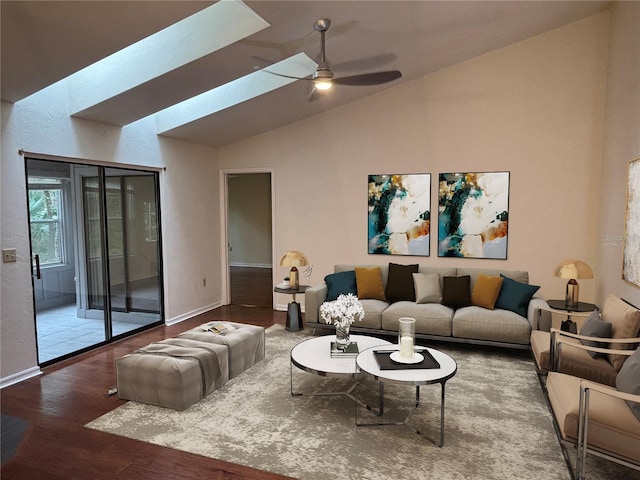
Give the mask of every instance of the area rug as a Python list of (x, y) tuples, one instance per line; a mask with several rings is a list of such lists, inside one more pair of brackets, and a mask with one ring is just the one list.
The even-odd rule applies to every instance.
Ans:
[[(457, 361), (458, 373), (446, 384), (445, 443), (440, 449), (427, 439), (437, 437), (439, 430), (440, 386), (436, 385), (421, 387), (421, 404), (409, 424), (425, 434), (420, 436), (404, 426), (358, 427), (354, 425), (354, 402), (345, 396), (314, 396), (292, 397), (290, 393), (290, 350), (297, 343), (309, 337), (309, 332), (289, 332), (279, 325), (266, 330), (266, 358), (185, 411), (179, 412), (159, 407), (130, 402), (87, 424), (88, 428), (227, 461), (305, 480), (344, 478), (369, 480), (480, 479), (566, 479), (570, 478), (532, 362), (526, 353), (470, 346), (441, 343), (430, 345), (451, 355)], [(402, 420), (411, 407), (415, 392), (413, 388), (387, 385), (385, 389), (385, 418)], [(349, 386), (347, 381), (308, 374), (293, 367), (295, 391), (312, 392), (341, 391)], [(590, 462), (589, 479), (632, 478), (633, 471), (596, 458)], [(358, 390), (365, 400), (377, 398), (377, 386), (373, 380), (366, 380)], [(374, 419), (366, 409), (358, 412), (362, 420)]]

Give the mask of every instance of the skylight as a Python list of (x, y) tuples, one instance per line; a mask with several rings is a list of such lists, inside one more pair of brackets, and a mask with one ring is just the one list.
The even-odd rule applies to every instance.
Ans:
[(165, 133), (173, 129), (220, 111), (287, 85), (298, 80), (275, 75), (267, 71), (282, 73), (290, 76), (302, 78), (311, 75), (317, 67), (316, 63), (304, 53), (299, 53), (262, 70), (257, 71), (167, 108), (155, 114), (159, 134)]
[(151, 80), (214, 52), (270, 26), (268, 22), (263, 19), (242, 2), (237, 0), (223, 0), (202, 10), (93, 64), (68, 77), (70, 96), (70, 108), (73, 115), (141, 85)]

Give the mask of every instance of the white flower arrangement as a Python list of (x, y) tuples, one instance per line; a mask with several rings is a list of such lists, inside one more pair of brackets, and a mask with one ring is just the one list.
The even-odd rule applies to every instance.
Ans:
[(333, 301), (325, 302), (320, 306), (320, 314), (327, 324), (333, 323), (337, 327), (344, 328), (351, 325), (355, 321), (361, 321), (364, 317), (365, 313), (362, 304), (354, 294), (340, 294), (337, 299)]

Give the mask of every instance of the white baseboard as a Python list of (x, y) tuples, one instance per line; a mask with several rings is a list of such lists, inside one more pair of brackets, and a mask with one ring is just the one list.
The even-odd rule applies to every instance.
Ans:
[(0, 389), (1, 389), (28, 379), (39, 375), (42, 373), (39, 367), (36, 366), (9, 376), (0, 379)]
[(175, 325), (176, 324), (212, 310), (221, 306), (221, 302), (217, 302), (186, 313), (180, 315), (164, 321), (167, 326)]
[(260, 268), (272, 268), (272, 264), (262, 264), (248, 263), (234, 262), (230, 262), (229, 265), (231, 267), (239, 267)]

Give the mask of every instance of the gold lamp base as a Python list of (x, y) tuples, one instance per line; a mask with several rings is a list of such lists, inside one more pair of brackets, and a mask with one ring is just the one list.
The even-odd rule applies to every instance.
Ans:
[(566, 293), (565, 302), (567, 307), (572, 307), (574, 308), (578, 306), (579, 302), (579, 285), (575, 279), (570, 279), (567, 284), (566, 289)]

